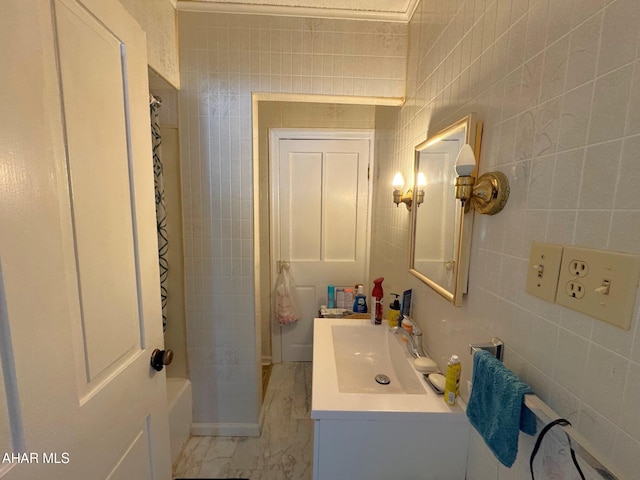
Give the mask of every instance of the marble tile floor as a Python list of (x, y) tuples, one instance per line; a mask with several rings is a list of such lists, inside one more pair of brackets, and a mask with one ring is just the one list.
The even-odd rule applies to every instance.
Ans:
[(313, 423), (310, 418), (311, 400), (311, 362), (298, 362), (273, 365), (263, 405), (264, 415), (261, 437), (192, 437), (186, 444), (174, 468), (174, 478), (246, 478), (252, 480), (312, 480), (313, 434)]

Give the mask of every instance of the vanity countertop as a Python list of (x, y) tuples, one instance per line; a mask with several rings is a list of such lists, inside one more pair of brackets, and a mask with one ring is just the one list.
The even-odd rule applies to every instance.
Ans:
[[(372, 325), (361, 320), (338, 318), (315, 318), (314, 323), (314, 339), (312, 397), (312, 409), (311, 418), (315, 420), (325, 419), (344, 420), (376, 420), (441, 421), (467, 422), (462, 402), (452, 407), (445, 403), (442, 396), (436, 394), (426, 383), (419, 372), (412, 370), (424, 387), (424, 393), (412, 394), (348, 393), (339, 392), (338, 377), (333, 343), (332, 326), (337, 325), (357, 326), (361, 328), (374, 329), (382, 335), (390, 335), (384, 325)], [(406, 354), (406, 361), (410, 363), (413, 359)]]

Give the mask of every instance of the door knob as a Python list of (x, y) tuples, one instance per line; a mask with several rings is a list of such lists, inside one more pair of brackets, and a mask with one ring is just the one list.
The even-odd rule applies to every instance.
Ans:
[(169, 365), (173, 359), (173, 351), (169, 349), (165, 350), (156, 349), (152, 352), (150, 364), (157, 371), (161, 371), (165, 365)]

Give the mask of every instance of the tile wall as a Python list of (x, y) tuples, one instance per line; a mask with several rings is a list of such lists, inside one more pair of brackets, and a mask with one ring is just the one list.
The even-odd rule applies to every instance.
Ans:
[[(640, 10), (635, 0), (473, 0), (450, 2), (451, 8), (434, 23), (430, 0), (423, 0), (410, 24), (407, 101), (402, 109), (378, 108), (376, 155), (379, 175), (375, 185), (372, 275), (385, 275), (390, 289), (414, 288), (414, 315), (425, 331), (427, 345), (442, 367), (453, 352), (462, 356), (464, 390), (472, 367), (466, 344), (499, 336), (507, 343), (505, 363), (535, 388), (538, 395), (565, 417), (630, 478), (637, 478), (640, 453), (640, 324), (637, 301), (631, 331), (624, 331), (560, 306), (548, 304), (524, 292), (525, 274), (531, 241), (573, 244), (640, 254), (640, 201), (636, 190), (640, 176), (640, 64), (638, 45)], [(406, 272), (409, 212), (391, 203), (391, 181), (394, 171), (412, 172), (413, 147), (436, 131), (473, 110), (485, 123), (480, 170), (499, 169), (509, 176), (512, 194), (504, 211), (493, 217), (475, 216), (469, 294), (462, 308), (454, 308)], [(511, 470), (501, 467), (477, 435), (472, 436), (467, 479), (527, 479), (531, 442), (523, 442), (517, 463)]]
[(259, 348), (254, 319), (253, 206), (251, 92), (263, 92), (398, 97), (404, 97), (406, 54), (406, 25), (392, 23), (180, 12), (179, 19), (181, 74), (180, 112), (185, 252), (186, 298), (189, 362), (194, 392), (194, 422), (214, 430), (222, 424), (245, 432), (258, 422), (257, 371)]

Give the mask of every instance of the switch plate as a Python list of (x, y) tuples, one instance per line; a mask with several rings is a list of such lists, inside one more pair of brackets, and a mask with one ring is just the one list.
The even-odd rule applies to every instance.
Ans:
[(526, 291), (531, 294), (553, 304), (556, 299), (556, 292), (558, 288), (558, 279), (561, 262), (563, 255), (563, 247), (560, 245), (533, 242), (531, 249), (529, 264), (527, 275)]
[(556, 299), (556, 303), (568, 307), (627, 330), (630, 328), (640, 275), (640, 256), (628, 254), (569, 246), (565, 246), (560, 273)]

